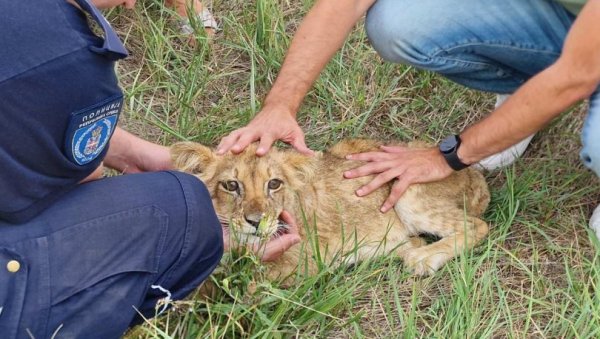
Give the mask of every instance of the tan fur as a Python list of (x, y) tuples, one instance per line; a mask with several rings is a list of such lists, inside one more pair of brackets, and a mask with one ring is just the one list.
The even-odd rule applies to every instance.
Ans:
[[(200, 178), (207, 186), (217, 213), (224, 219), (230, 221), (237, 234), (242, 234), (243, 241), (257, 241), (260, 236), (271, 236), (277, 232), (277, 218), (283, 209), (290, 211), (304, 227), (299, 227), (302, 243), (291, 248), (269, 266), (269, 277), (286, 277), (301, 269), (311, 273), (317, 272), (314, 257), (318, 256), (327, 264), (349, 263), (395, 252), (415, 274), (424, 275), (432, 273), (457, 254), (476, 245), (488, 232), (488, 225), (479, 218), (489, 203), (489, 192), (482, 174), (471, 168), (452, 174), (449, 178), (435, 183), (412, 185), (397, 203), (393, 212), (381, 213), (379, 208), (389, 193), (391, 183), (361, 199), (354, 194), (355, 190), (369, 182), (370, 177), (349, 180), (343, 178), (342, 171), (360, 166), (360, 162), (346, 160), (344, 155), (378, 149), (379, 142), (368, 140), (347, 140), (339, 143), (327, 152), (310, 157), (299, 154), (292, 150), (272, 150), (264, 157), (255, 157), (256, 146), (252, 146), (239, 155), (216, 156), (211, 149), (196, 143), (177, 143), (171, 149), (175, 166)], [(419, 237), (423, 232), (438, 236), (442, 239), (427, 246)], [(229, 192), (221, 184), (228, 181), (239, 182), (239, 193)], [(278, 179), (284, 183), (276, 190), (269, 190), (268, 181)], [(262, 221), (259, 230), (248, 221)], [(301, 260), (303, 254), (313, 259)]]

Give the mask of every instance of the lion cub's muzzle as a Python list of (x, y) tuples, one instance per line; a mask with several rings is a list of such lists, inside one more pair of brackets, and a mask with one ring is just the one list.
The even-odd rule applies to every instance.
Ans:
[(260, 213), (243, 214), (243, 222), (237, 225), (238, 230), (237, 231), (244, 234), (265, 238), (279, 235), (280, 232), (285, 232), (289, 228), (288, 224), (270, 214)]
[(246, 223), (253, 227), (258, 231), (260, 224), (263, 219), (263, 214), (260, 214), (254, 213), (252, 214), (248, 214), (244, 215), (244, 219)]

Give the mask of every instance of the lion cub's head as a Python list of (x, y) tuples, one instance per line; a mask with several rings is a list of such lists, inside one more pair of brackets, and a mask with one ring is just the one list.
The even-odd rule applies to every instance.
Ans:
[(179, 142), (170, 147), (175, 168), (194, 175), (203, 181), (209, 190), (214, 207), (222, 222), (227, 222), (240, 237), (240, 241), (255, 241), (259, 238), (267, 238), (277, 234), (280, 229), (287, 226), (278, 219), (283, 209), (294, 211), (298, 192), (306, 188), (308, 183), (313, 179), (316, 169), (316, 158), (304, 156), (294, 151), (273, 149), (266, 155), (260, 158), (255, 155), (256, 145), (252, 145), (239, 155), (229, 154), (218, 156), (209, 148), (197, 143), (189, 142)]

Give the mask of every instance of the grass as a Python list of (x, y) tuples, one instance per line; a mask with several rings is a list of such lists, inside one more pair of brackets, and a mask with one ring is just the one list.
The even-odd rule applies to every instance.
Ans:
[[(589, 215), (600, 199), (597, 179), (579, 163), (577, 154), (580, 147), (579, 133), (586, 108), (580, 105), (537, 134), (523, 159), (507, 170), (486, 175), (492, 191), (492, 201), (484, 219), (492, 225), (490, 235), (480, 246), (450, 263), (430, 278), (413, 278), (396, 258), (382, 258), (343, 269), (332, 269), (324, 262), (317, 277), (299, 277), (293, 287), (285, 288), (263, 278), (263, 269), (255, 259), (246, 255), (227, 255), (211, 279), (217, 287), (213, 300), (195, 298), (176, 304), (174, 309), (127, 334), (127, 338), (272, 338), (289, 337), (416, 338), (595, 338), (600, 336), (600, 258), (596, 251), (598, 243), (586, 226)], [(166, 145), (182, 139), (214, 145), (229, 132), (249, 122), (275, 78), (291, 36), (313, 1), (280, 0), (228, 1), (215, 0), (212, 7), (224, 30), (210, 40), (198, 29), (196, 46), (192, 48), (178, 32), (174, 14), (156, 0), (139, 1), (135, 11), (113, 10), (107, 15), (129, 47), (131, 57), (117, 65), (127, 101), (122, 123), (128, 129), (152, 141)], [(310, 147), (323, 150), (342, 138), (359, 136), (385, 139), (437, 141), (449, 133), (458, 131), (493, 109), (493, 95), (467, 90), (436, 75), (383, 62), (371, 48), (360, 23), (340, 52), (335, 56), (307, 97), (298, 117)]]

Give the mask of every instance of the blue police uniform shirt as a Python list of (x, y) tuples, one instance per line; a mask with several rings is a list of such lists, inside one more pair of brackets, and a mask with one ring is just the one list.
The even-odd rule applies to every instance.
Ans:
[[(0, 218), (13, 223), (22, 223), (34, 217), (89, 175), (99, 166), (107, 151), (110, 138), (115, 129), (122, 104), (122, 95), (114, 70), (114, 60), (124, 56), (123, 51), (107, 54), (105, 40), (95, 35), (89, 27), (86, 15), (79, 9), (63, 0), (42, 0), (34, 2), (22, 1), (0, 1), (0, 91)], [(86, 206), (82, 201), (82, 208), (98, 208), (93, 206)], [(105, 33), (105, 38), (113, 37)]]

